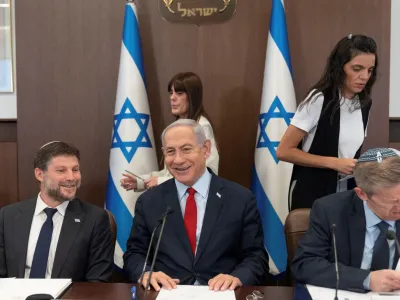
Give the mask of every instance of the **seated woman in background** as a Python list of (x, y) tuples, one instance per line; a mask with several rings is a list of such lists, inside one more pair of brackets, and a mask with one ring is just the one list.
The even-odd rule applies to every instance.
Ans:
[(349, 35), (339, 40), (329, 56), (325, 70), (320, 80), (310, 89), (306, 98), (299, 106), (277, 149), (277, 158), (294, 164), (289, 193), (289, 211), (298, 208), (310, 208), (315, 200), (326, 195), (353, 188), (355, 184), (351, 176), (366, 135), (371, 103), (371, 91), (376, 79), (378, 60), (376, 43), (372, 38), (362, 35)]
[[(210, 119), (204, 109), (202, 97), (203, 93), (202, 83), (198, 75), (191, 72), (177, 73), (170, 81), (168, 84), (168, 91), (170, 95), (171, 109), (172, 114), (178, 119), (183, 118), (192, 119), (196, 121), (203, 127), (207, 139), (211, 141), (211, 153), (206, 162), (208, 167), (216, 174), (218, 174), (219, 159), (219, 155)], [(121, 180), (121, 186), (127, 190), (144, 191), (142, 190), (152, 188), (164, 182), (172, 177), (168, 170), (164, 164), (164, 169), (160, 171), (155, 171), (145, 175), (139, 175), (144, 181), (130, 174), (121, 174), (124, 176)]]

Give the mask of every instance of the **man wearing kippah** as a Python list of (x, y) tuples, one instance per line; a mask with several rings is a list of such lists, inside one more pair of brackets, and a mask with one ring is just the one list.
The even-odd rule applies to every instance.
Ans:
[(399, 260), (399, 256), (395, 244), (394, 235), (400, 240), (400, 184), (400, 157), (397, 150), (385, 148), (377, 148), (366, 151), (360, 157), (353, 172), (357, 186), (354, 190), (334, 194), (318, 199), (311, 209), (309, 229), (301, 239), (292, 264), (292, 272), (297, 282), (332, 288), (336, 287), (335, 261), (331, 227), (336, 224), (336, 233), (337, 257), (339, 268), (339, 289), (358, 291), (371, 290), (375, 292), (386, 292), (400, 289), (400, 272), (394, 270)]
[(80, 154), (78, 149), (66, 143), (58, 141), (53, 141), (42, 146), (38, 151), (34, 160), (34, 174), (40, 186), (40, 192), (33, 198), (3, 207), (0, 211), (0, 277), (35, 278), (70, 278), (74, 281), (106, 282), (110, 279), (113, 268), (113, 254), (114, 246), (112, 240), (109, 218), (105, 210), (76, 198), (76, 193), (81, 183), (80, 160)]

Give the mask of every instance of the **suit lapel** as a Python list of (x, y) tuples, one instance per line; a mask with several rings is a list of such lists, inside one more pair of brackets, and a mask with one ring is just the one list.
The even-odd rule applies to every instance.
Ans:
[(80, 204), (77, 199), (75, 199), (69, 203), (65, 214), (57, 246), (53, 265), (52, 274), (51, 278), (58, 278), (61, 271), (64, 263), (68, 255), (75, 240), (75, 238), (81, 227), (85, 219), (85, 215), (81, 208)]
[(215, 226), (217, 220), (222, 206), (224, 196), (223, 189), (223, 185), (220, 179), (212, 172), (212, 177), (210, 185), (210, 189), (208, 195), (207, 203), (202, 228), (199, 242), (196, 253), (196, 258), (194, 263), (196, 264), (199, 259), (204, 252), (204, 251)]
[(191, 261), (193, 261), (194, 257), (187, 234), (185, 227), (181, 208), (179, 203), (178, 194), (174, 180), (169, 180), (166, 187), (165, 199), (166, 205), (172, 209), (173, 213), (168, 217), (167, 222), (169, 225), (168, 227), (172, 228), (176, 233), (176, 235), (182, 244), (185, 251), (189, 256)]
[(18, 263), (17, 268), (17, 273), (19, 278), (24, 278), (25, 274), (26, 258), (29, 238), (31, 226), (36, 205), (36, 198), (27, 200), (25, 204), (19, 209), (19, 213), (16, 215), (14, 225), (15, 233), (14, 238), (14, 242), (16, 246), (17, 256), (17, 261)]
[(348, 216), (348, 220), (350, 235), (350, 242), (351, 258), (350, 265), (360, 269), (362, 260), (365, 242), (366, 222), (364, 209), (363, 204), (363, 200), (359, 199), (355, 192), (352, 199), (352, 209)]
[[(398, 250), (396, 243), (395, 245), (395, 253), (393, 262), (392, 269), (396, 269), (399, 259), (399, 254)], [(394, 242), (397, 243), (399, 240), (400, 242), (400, 221), (396, 221), (395, 223), (396, 229), (396, 233), (397, 241)]]

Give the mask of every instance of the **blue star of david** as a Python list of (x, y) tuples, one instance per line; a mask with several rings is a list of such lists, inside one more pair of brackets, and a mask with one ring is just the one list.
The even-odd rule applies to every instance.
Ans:
[[(113, 132), (111, 149), (114, 148), (120, 148), (124, 156), (128, 162), (132, 162), (131, 161), (137, 150), (141, 147), (148, 148), (152, 148), (152, 144), (148, 135), (147, 130), (149, 124), (150, 116), (147, 114), (137, 112), (128, 97), (126, 99), (121, 109), (120, 113), (114, 116), (114, 128)], [(122, 120), (127, 120), (130, 119), (134, 119), (141, 130), (135, 140), (122, 141), (118, 131), (120, 125)]]
[(292, 118), (293, 118), (294, 114), (286, 111), (283, 105), (278, 96), (276, 96), (269, 109), (268, 112), (260, 114), (259, 118), (260, 132), (257, 143), (256, 148), (268, 148), (277, 165), (279, 161), (276, 155), (276, 149), (278, 146), (280, 141), (271, 141), (268, 136), (266, 130), (269, 121), (273, 118), (279, 118), (284, 119), (287, 125), (289, 126)]

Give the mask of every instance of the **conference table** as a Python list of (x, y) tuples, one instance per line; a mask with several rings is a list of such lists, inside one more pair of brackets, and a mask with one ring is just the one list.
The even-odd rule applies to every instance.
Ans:
[[(133, 284), (119, 283), (73, 283), (71, 287), (65, 292), (61, 299), (75, 299), (100, 300), (105, 299), (133, 300), (130, 291)], [(302, 300), (305, 298), (294, 297), (295, 289), (292, 287), (270, 286), (260, 287), (245, 286), (240, 288), (235, 291), (236, 299), (241, 300), (245, 300), (247, 296), (255, 290), (261, 291), (264, 295), (263, 300), (291, 300), (295, 299)], [(148, 294), (148, 300), (154, 300), (157, 296), (157, 292), (151, 290)], [(139, 296), (142, 295), (144, 290), (142, 288), (137, 290), (139, 291)]]

